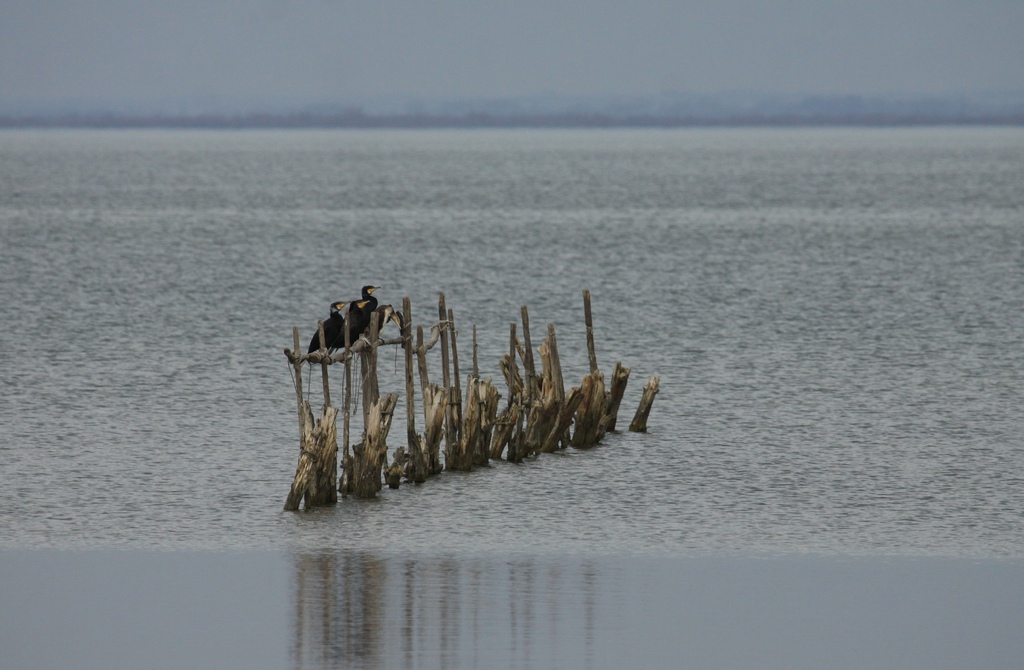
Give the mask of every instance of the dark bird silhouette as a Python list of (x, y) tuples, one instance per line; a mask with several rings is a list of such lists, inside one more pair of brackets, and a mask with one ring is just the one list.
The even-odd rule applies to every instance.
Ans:
[[(366, 325), (362, 325), (358, 330), (353, 329), (353, 324), (358, 328), (361, 324), (363, 317), (361, 311), (365, 308), (376, 309), (377, 301), (371, 294), (380, 287), (368, 285), (361, 288), (362, 300), (354, 301), (337, 301), (331, 304), (331, 315), (324, 323), (324, 337), (328, 351), (331, 352), (343, 348), (345, 335), (344, 328), (346, 312), (350, 311), (358, 316), (357, 320), (349, 317), (351, 331), (349, 336), (350, 344), (355, 342), (360, 334), (367, 326), (370, 318), (366, 316)], [(314, 332), (307, 353), (312, 353), (320, 348), (319, 332)], [(372, 303), (373, 307), (368, 306)]]
[(350, 344), (355, 342), (362, 333), (366, 331), (370, 323), (371, 314), (378, 308), (378, 300), (372, 295), (374, 291), (379, 290), (380, 286), (367, 286), (362, 288), (362, 299), (350, 302), (348, 306), (349, 332)]
[[(324, 338), (328, 351), (333, 351), (344, 346), (344, 314), (348, 301), (338, 301), (331, 304), (330, 317), (324, 321)], [(307, 353), (311, 353), (320, 349), (320, 344), (319, 331), (313, 333)]]

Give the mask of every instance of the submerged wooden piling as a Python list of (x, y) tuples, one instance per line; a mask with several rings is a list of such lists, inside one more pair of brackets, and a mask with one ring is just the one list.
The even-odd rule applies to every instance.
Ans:
[(628, 381), (629, 376), (631, 369), (622, 365), (621, 362), (617, 362), (612, 373), (611, 387), (608, 393), (607, 405), (605, 411), (605, 415), (602, 420), (606, 431), (614, 431), (616, 426), (618, 412)]
[[(415, 428), (415, 400), (413, 366), (412, 362), (413, 352), (413, 346), (411, 337), (412, 319), (410, 298), (404, 297), (403, 305), (402, 334), (405, 364), (406, 407), (408, 457), (406, 461), (403, 474), (410, 482), (421, 483), (425, 481), (428, 474), (427, 461), (423, 447), (423, 443)], [(419, 332), (422, 345), (422, 327)]]
[(628, 429), (634, 432), (646, 432), (647, 428), (647, 421), (655, 395), (659, 392), (660, 378), (656, 376), (652, 376), (644, 388), (640, 404)]
[[(430, 327), (430, 341), (424, 342), (424, 325), (416, 326), (415, 343), (410, 299), (403, 299), (400, 338), (381, 340), (381, 315), (392, 314), (391, 307), (372, 316), (368, 331), (354, 343), (349, 332), (350, 313), (346, 312), (343, 352), (327, 351), (323, 320), (316, 325), (321, 348), (302, 354), (298, 329), (293, 327), (293, 349), (284, 351), (293, 368), (300, 438), (299, 463), (284, 509), (295, 510), (304, 502), (306, 508), (337, 502), (337, 492), (361, 498), (374, 498), (384, 485), (397, 489), (403, 478), (419, 484), (444, 469), (466, 471), (503, 457), (513, 463), (570, 445), (583, 449), (599, 444), (607, 431), (614, 430), (631, 369), (616, 362), (608, 388), (597, 364), (589, 290), (583, 291), (589, 372), (579, 385), (566, 392), (554, 324), (549, 323), (546, 336), (537, 348), (533, 346), (528, 307), (521, 306), (522, 338), (518, 337), (518, 323), (510, 322), (508, 353), (501, 358), (500, 367), (508, 388), (506, 407), (499, 413), (500, 394), (489, 378), (480, 379), (476, 325), (472, 327), (472, 371), (462, 387), (454, 311), (446, 306), (444, 293), (439, 294), (437, 323)], [(399, 396), (393, 392), (380, 396), (377, 373), (378, 347), (383, 344), (402, 344), (404, 352), (404, 386), (406, 398), (406, 445), (396, 448), (389, 463), (386, 442)], [(320, 363), (324, 402), (320, 417), (315, 420), (303, 392), (303, 365)], [(337, 410), (332, 405), (328, 369), (339, 362), (345, 366), (342, 454), (337, 445)], [(362, 434), (357, 444), (351, 444), (352, 364), (357, 353), (362, 370)], [(651, 377), (629, 430), (644, 432), (660, 379)], [(426, 352), (441, 341), (442, 384), (430, 383)], [(425, 431), (419, 433), (416, 427), (415, 372), (419, 373)], [(442, 460), (440, 441), (446, 441)]]

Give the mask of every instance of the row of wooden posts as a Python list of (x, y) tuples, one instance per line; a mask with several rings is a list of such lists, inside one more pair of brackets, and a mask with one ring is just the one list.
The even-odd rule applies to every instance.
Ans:
[[(541, 370), (536, 368), (527, 307), (521, 307), (522, 337), (517, 335), (517, 323), (510, 323), (509, 351), (499, 363), (508, 389), (506, 406), (499, 412), (501, 395), (489, 379), (480, 379), (475, 324), (473, 328), (472, 374), (468, 376), (463, 400), (454, 315), (440, 293), (437, 323), (430, 327), (430, 340), (425, 340), (424, 327), (417, 326), (414, 344), (410, 298), (403, 299), (401, 337), (382, 340), (376, 313), (367, 335), (334, 354), (323, 348), (308, 354), (301, 353), (298, 328), (293, 328), (294, 348), (283, 350), (294, 370), (300, 437), (300, 453), (295, 478), (285, 504), (286, 511), (336, 503), (339, 493), (362, 498), (374, 498), (385, 482), (392, 488), (398, 488), (402, 480), (419, 484), (444, 469), (466, 471), (502, 458), (515, 464), (527, 457), (572, 446), (579, 449), (595, 446), (614, 426), (631, 369), (616, 362), (608, 389), (598, 367), (594, 343), (590, 293), (584, 290), (583, 297), (590, 370), (579, 385), (565, 392), (554, 324), (548, 324), (547, 333), (538, 348)], [(376, 371), (378, 347), (397, 344), (404, 348), (407, 433), (407, 446), (397, 448), (387, 464), (387, 439), (398, 398), (394, 392), (380, 397)], [(362, 370), (363, 438), (350, 449), (353, 361), (358, 353)], [(344, 365), (344, 382), (341, 473), (338, 477), (337, 410), (331, 403), (328, 368), (339, 363)], [(308, 399), (303, 398), (303, 365), (320, 364), (324, 402), (319, 419), (314, 419)], [(659, 377), (650, 377), (629, 429), (646, 432), (647, 419), (659, 385)], [(442, 384), (430, 383), (425, 353), (441, 342)], [(418, 370), (425, 431), (421, 435), (416, 429), (413, 356)], [(319, 342), (324, 343), (323, 322), (319, 322)]]

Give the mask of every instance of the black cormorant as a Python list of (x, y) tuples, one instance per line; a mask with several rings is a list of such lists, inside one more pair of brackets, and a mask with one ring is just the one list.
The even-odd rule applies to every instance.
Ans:
[[(338, 301), (331, 304), (330, 317), (324, 321), (324, 332), (326, 347), (330, 352), (344, 346), (344, 314), (348, 301)], [(319, 331), (313, 333), (307, 353), (312, 353), (320, 348)]]

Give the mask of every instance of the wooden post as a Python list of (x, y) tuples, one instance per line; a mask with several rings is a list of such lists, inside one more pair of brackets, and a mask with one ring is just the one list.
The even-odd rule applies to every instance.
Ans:
[(612, 431), (616, 428), (617, 415), (625, 390), (631, 370), (629, 368), (622, 366), (621, 362), (617, 362), (612, 373), (612, 377), (610, 390), (608, 394), (608, 400), (605, 412), (605, 416), (602, 420), (605, 425), (605, 430)]
[(368, 331), (368, 339), (370, 346), (361, 352), (361, 366), (363, 374), (362, 390), (364, 423), (364, 434), (369, 421), (369, 409), (379, 398), (379, 388), (377, 376), (377, 352), (380, 328), (379, 314), (374, 311), (371, 315)]
[(426, 453), (427, 469), (428, 475), (434, 475), (439, 473), (444, 469), (440, 457), (440, 446), (444, 425), (444, 417), (447, 406), (447, 391), (436, 384), (432, 384), (425, 389), (424, 397), (427, 416), (424, 440), (424, 449)]
[(302, 367), (299, 343), (299, 335), (297, 327), (293, 327), (293, 338), (295, 358), (294, 366), (295, 374), (295, 384), (297, 396), (298, 420), (300, 439), (300, 450), (303, 449), (303, 445), (305, 434), (305, 414), (303, 410), (304, 401), (302, 387)]
[[(413, 346), (411, 335), (412, 329), (411, 300), (406, 296), (403, 300), (403, 314), (402, 333), (405, 363), (405, 378), (406, 392), (408, 460), (405, 464), (405, 472), (407, 479), (416, 483), (422, 483), (426, 478), (426, 464), (423, 452), (423, 446), (415, 427), (415, 411), (413, 363), (412, 364)], [(419, 332), (422, 339), (422, 327)], [(398, 461), (397, 452), (394, 460)]]
[(329, 362), (327, 356), (327, 352), (324, 331), (324, 323), (321, 319), (318, 323), (318, 332), (320, 349), (323, 353), (323, 357), (321, 361), (322, 376), (323, 394), (325, 407), (331, 407), (328, 372)]
[(429, 415), (427, 395), (427, 390), (430, 385), (427, 364), (423, 328), (422, 326), (417, 326), (417, 337), (416, 352), (422, 399), (424, 407), (424, 416), (425, 426), (429, 421)]
[(451, 330), (451, 349), (453, 369), (454, 392), (451, 395), (453, 405), (452, 411), (456, 442), (461, 442), (462, 420), (463, 409), (462, 405), (461, 386), (459, 363), (457, 349), (457, 331), (454, 324), (453, 309), (447, 309), (448, 320)]
[(488, 465), (489, 459), (492, 432), (495, 425), (500, 394), (494, 387), (490, 378), (480, 382), (480, 396), (481, 408), (480, 435), (474, 458), (474, 464), (482, 466)]
[(516, 361), (518, 345), (516, 334), (516, 323), (511, 321), (510, 325), (509, 381), (509, 404), (517, 408), (513, 418), (514, 422), (508, 437), (508, 449), (506, 460), (510, 462), (521, 462), (523, 456), (521, 446), (523, 436), (522, 427), (525, 416), (525, 410), (523, 400), (525, 393), (525, 386), (517, 390), (515, 382), (519, 376)]
[(601, 421), (604, 415), (607, 404), (603, 374), (596, 372), (586, 376), (583, 380), (580, 388), (584, 397), (576, 414), (575, 425), (571, 440), (572, 447), (580, 448), (587, 448), (596, 445), (603, 437)]
[[(442, 380), (446, 395), (450, 394), (449, 343), (447, 328), (443, 328), (441, 332), (442, 360)], [(445, 458), (455, 443), (455, 429), (450, 401), (445, 410)], [(447, 318), (447, 311), (445, 305), (444, 293), (442, 291), (439, 295), (439, 321), (444, 322)]]
[(591, 298), (590, 291), (585, 289), (583, 294), (587, 344), (591, 374), (595, 373), (599, 370), (598, 366), (595, 348), (591, 307)]
[(369, 424), (364, 431), (364, 439), (355, 447), (353, 458), (354, 463), (353, 492), (358, 498), (373, 498), (382, 486), (382, 474), (387, 447), (386, 440), (397, 399), (397, 394), (388, 394), (372, 404), (368, 414)]
[(473, 341), (473, 348), (472, 352), (473, 366), (473, 377), (479, 379), (478, 353), (477, 332), (475, 322), (472, 327)]
[(563, 437), (568, 431), (574, 415), (583, 399), (583, 393), (579, 387), (572, 387), (564, 403), (560, 409), (557, 421), (543, 442), (540, 449), (541, 453), (552, 453), (561, 445), (566, 445)]
[(554, 324), (549, 322), (548, 327), (548, 338), (552, 369), (552, 377), (559, 400), (564, 402), (565, 398), (564, 382), (561, 369)]
[(529, 318), (527, 306), (523, 305), (521, 308), (521, 315), (523, 327), (523, 333), (524, 355), (523, 359), (525, 375), (525, 395), (524, 402), (527, 407), (531, 407), (536, 399), (537, 394), (536, 381), (536, 373), (529, 327)]
[(351, 406), (352, 366), (350, 321), (351, 311), (351, 305), (347, 305), (343, 329), (344, 335), (345, 365), (345, 377), (343, 406), (343, 441), (342, 474), (339, 480), (339, 490), (344, 496), (352, 491), (353, 481), (353, 462), (350, 450)]
[(647, 421), (655, 396), (659, 390), (660, 378), (656, 376), (652, 376), (644, 388), (640, 404), (628, 429), (633, 432), (646, 432), (647, 428)]

